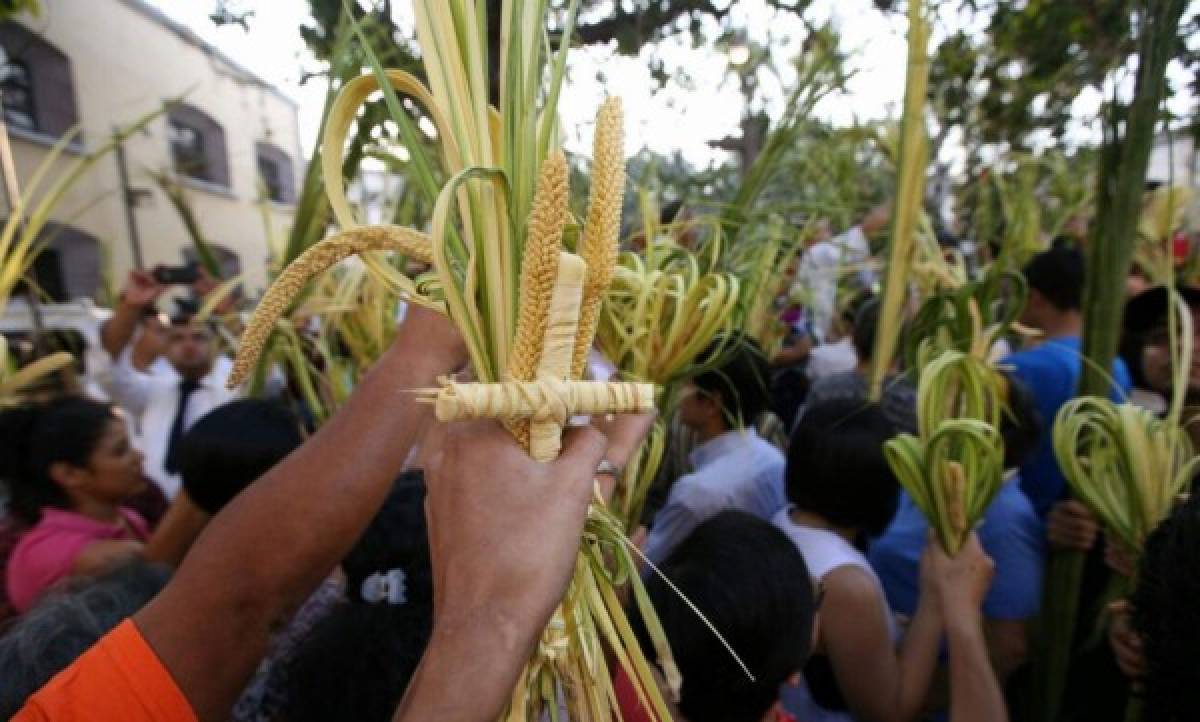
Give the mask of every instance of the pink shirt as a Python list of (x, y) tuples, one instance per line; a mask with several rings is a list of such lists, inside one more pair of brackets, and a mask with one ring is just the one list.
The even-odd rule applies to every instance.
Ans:
[(71, 511), (43, 507), (41, 521), (21, 537), (14, 549), (6, 570), (7, 590), (12, 605), (20, 614), (28, 611), (45, 590), (60, 580), (70, 575), (75, 561), (84, 548), (96, 541), (127, 540), (144, 541), (148, 536), (148, 527), (142, 517), (130, 509), (121, 509), (127, 524), (108, 524)]

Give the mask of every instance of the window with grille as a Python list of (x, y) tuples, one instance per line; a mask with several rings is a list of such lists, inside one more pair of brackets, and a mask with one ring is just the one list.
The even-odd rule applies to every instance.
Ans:
[(23, 61), (11, 58), (0, 47), (0, 86), (5, 122), (12, 126), (37, 131), (37, 123), (34, 102), (32, 77), (28, 65)]
[(201, 180), (212, 180), (211, 174), (205, 149), (204, 136), (202, 130), (173, 118), (169, 122), (169, 141), (175, 170), (181, 174)]

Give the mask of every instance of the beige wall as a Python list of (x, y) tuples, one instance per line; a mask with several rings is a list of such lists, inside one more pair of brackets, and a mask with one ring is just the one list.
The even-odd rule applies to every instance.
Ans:
[[(284, 98), (186, 40), (138, 8), (136, 0), (43, 0), (43, 17), (23, 22), (70, 58), (85, 151), (96, 149), (114, 126), (126, 124), (159, 106), (162, 100), (187, 93), (186, 102), (205, 112), (223, 126), (230, 173), (229, 192), (189, 186), (188, 193), (206, 237), (238, 254), (252, 295), (266, 285), (267, 238), (258, 199), (258, 175), (254, 143), (266, 140), (290, 155), (297, 190), (303, 173), (295, 107)], [(161, 117), (126, 142), (126, 156), (133, 187), (151, 190), (151, 197), (141, 201), (135, 211), (146, 265), (182, 263), (182, 250), (191, 243), (175, 211), (145, 172), (171, 168), (166, 119)], [(92, 234), (110, 247), (116, 280), (122, 278), (133, 263), (115, 156), (104, 157), (59, 207), (54, 218)], [(12, 142), (20, 179), (25, 182), (46, 151), (46, 145), (15, 135)], [(291, 217), (291, 206), (271, 204), (272, 225), (277, 236), (287, 232)]]

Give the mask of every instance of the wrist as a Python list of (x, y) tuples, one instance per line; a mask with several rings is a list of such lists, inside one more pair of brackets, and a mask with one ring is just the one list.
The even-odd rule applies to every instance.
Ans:
[(946, 602), (947, 612), (944, 621), (947, 637), (957, 637), (961, 639), (971, 639), (983, 636), (983, 615), (978, 606), (967, 604), (953, 604)]

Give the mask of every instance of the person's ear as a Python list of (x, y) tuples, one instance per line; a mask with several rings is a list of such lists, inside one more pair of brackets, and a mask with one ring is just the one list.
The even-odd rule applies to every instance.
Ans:
[(88, 473), (86, 469), (59, 460), (51, 464), (47, 472), (51, 481), (66, 490), (77, 488), (86, 482)]

